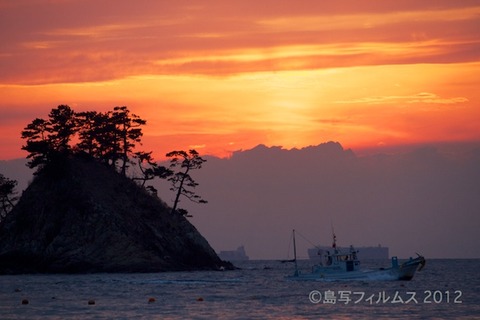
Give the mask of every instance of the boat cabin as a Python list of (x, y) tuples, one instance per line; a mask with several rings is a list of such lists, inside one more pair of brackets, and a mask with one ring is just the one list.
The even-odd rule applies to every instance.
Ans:
[(313, 267), (312, 273), (336, 272), (341, 271), (345, 272), (356, 271), (360, 270), (360, 262), (357, 257), (358, 251), (353, 248), (351, 245), (348, 253), (343, 253), (338, 250), (334, 246), (332, 252), (329, 250), (319, 250), (318, 254), (321, 256), (321, 262)]

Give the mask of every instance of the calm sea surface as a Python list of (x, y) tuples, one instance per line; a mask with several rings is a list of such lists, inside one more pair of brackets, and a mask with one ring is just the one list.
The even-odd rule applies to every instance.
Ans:
[[(293, 265), (272, 261), (249, 261), (235, 264), (242, 270), (219, 272), (183, 272), (136, 274), (41, 275), (0, 276), (0, 319), (328, 319), (480, 319), (480, 259), (470, 260), (427, 260), (427, 265), (412, 281), (402, 282), (363, 281), (343, 282), (292, 281), (284, 278), (293, 273)], [(301, 267), (307, 270), (311, 263), (307, 261), (300, 261)], [(28, 300), (28, 304), (22, 304), (22, 300)]]

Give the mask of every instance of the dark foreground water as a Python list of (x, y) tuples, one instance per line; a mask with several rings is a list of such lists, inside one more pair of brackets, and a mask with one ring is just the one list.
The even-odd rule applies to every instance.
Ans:
[[(357, 281), (353, 282), (310, 282), (286, 280), (285, 276), (292, 273), (294, 266), (274, 261), (252, 261), (237, 263), (241, 270), (221, 272), (190, 272), (131, 274), (45, 275), (0, 276), (0, 319), (327, 319), (480, 319), (480, 259), (470, 260), (428, 260), (425, 269), (408, 282)], [(302, 261), (301, 266), (306, 269), (311, 264), (307, 261)]]

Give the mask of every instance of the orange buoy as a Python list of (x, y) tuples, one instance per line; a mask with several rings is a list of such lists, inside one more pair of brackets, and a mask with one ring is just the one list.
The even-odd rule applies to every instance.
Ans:
[(156, 299), (152, 297), (148, 299), (148, 303), (152, 303), (156, 301)]
[(29, 304), (29, 300), (27, 299), (23, 299), (21, 302), (22, 305), (26, 305)]

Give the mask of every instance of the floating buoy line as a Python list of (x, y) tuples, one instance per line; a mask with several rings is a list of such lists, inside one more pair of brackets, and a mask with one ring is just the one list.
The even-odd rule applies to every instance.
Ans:
[[(89, 299), (87, 302), (88, 305), (95, 305), (96, 303), (97, 302), (93, 299)], [(151, 297), (147, 300), (149, 304), (156, 302), (156, 298), (152, 297)], [(27, 299), (22, 299), (21, 302), (22, 305), (27, 305), (29, 304), (29, 300)], [(198, 297), (197, 296), (196, 301), (200, 302), (204, 301), (204, 298), (202, 297)], [(21, 292), (21, 290), (19, 289), (15, 289), (15, 292)], [(57, 299), (55, 298), (57, 297), (52, 297), (53, 300)]]

